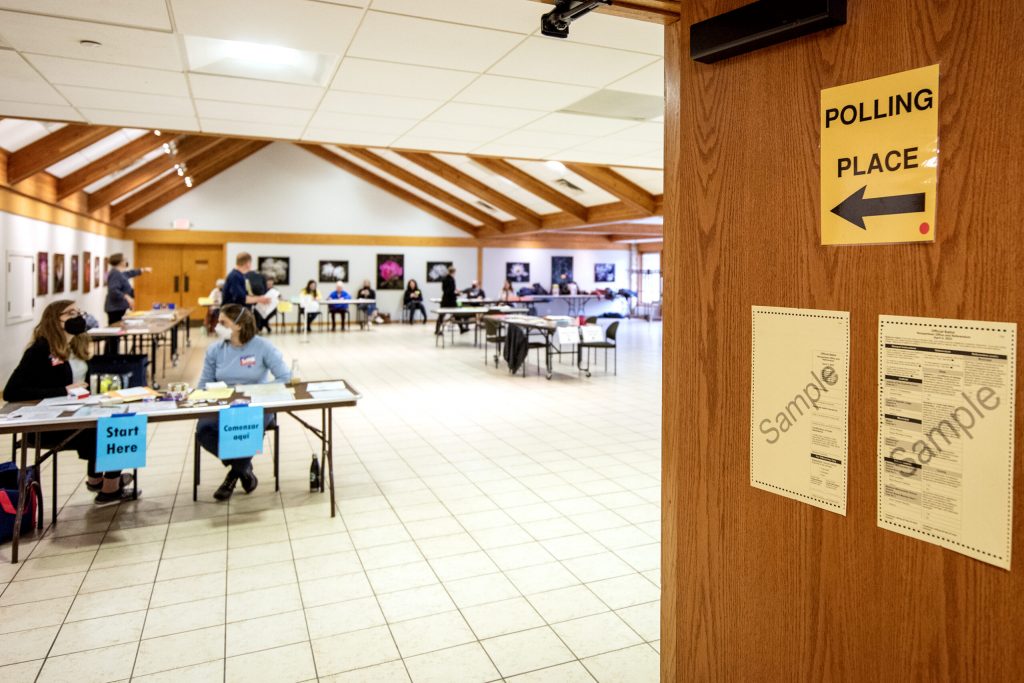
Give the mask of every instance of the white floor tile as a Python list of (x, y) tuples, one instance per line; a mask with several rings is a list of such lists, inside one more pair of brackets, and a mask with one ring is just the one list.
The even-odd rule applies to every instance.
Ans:
[(475, 641), (476, 637), (458, 610), (391, 624), (391, 632), (402, 656), (406, 658)]
[(657, 681), (659, 674), (659, 656), (649, 645), (640, 645), (603, 654), (581, 661), (599, 683), (623, 683), (627, 681)]
[(575, 658), (553, 631), (547, 626), (501, 636), (481, 641), (484, 647), (502, 675), (506, 677), (570, 661)]
[(583, 658), (600, 654), (642, 643), (643, 639), (612, 611), (600, 614), (554, 624), (552, 628), (577, 657)]
[(501, 679), (498, 671), (479, 643), (473, 643), (405, 659), (413, 683), (447, 683), (458, 680), (462, 683), (484, 683)]
[(484, 639), (539, 627), (544, 625), (544, 620), (525, 598), (513, 598), (508, 600), (465, 608), (461, 612), (479, 639)]
[(226, 658), (225, 667), (225, 683), (299, 683), (317, 678), (310, 642), (304, 642), (251, 653), (246, 655)]
[(311, 641), (318, 675), (323, 676), (357, 669), (398, 659), (400, 655), (387, 627), (377, 627), (354, 632), (332, 636)]

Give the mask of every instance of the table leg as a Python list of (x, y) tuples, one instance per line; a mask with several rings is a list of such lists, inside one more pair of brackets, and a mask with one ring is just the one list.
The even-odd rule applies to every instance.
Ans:
[(326, 446), (325, 463), (328, 470), (329, 484), (331, 500), (331, 517), (336, 517), (336, 507), (335, 484), (333, 465), (333, 409), (327, 409), (327, 431), (325, 432), (326, 442)]
[(26, 479), (28, 440), (28, 433), (23, 434), (20, 452), (20, 467), (18, 479), (18, 485), (19, 495), (16, 508), (15, 519), (12, 541), (12, 564), (18, 563), (19, 559), (19, 545), (21, 524), (25, 509), (26, 487)]
[(322, 446), (321, 461), (320, 492), (324, 493), (326, 484), (323, 474), (323, 470), (326, 465), (327, 435), (326, 431), (327, 423), (327, 409), (321, 408), (321, 430)]
[(546, 346), (545, 344), (546, 358), (546, 379), (550, 380), (553, 374), (552, 357), (552, 340), (550, 332), (545, 332), (545, 338)]

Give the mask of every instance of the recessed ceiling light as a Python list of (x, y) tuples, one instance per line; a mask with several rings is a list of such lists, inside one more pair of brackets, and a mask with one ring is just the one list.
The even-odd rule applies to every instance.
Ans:
[(153, 133), (157, 136), (161, 136), (162, 134), (160, 130), (154, 130)]
[(88, 39), (79, 40), (79, 44), (84, 47), (90, 48), (94, 48), (101, 47), (101, 43), (97, 41)]
[(190, 70), (195, 72), (249, 78), (318, 85), (325, 85), (338, 59), (338, 55), (312, 52), (276, 45), (186, 35), (185, 42)]

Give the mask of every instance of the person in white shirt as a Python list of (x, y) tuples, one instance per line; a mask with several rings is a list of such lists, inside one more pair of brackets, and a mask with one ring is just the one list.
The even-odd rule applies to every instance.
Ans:
[(276, 289), (274, 278), (269, 276), (265, 278), (267, 289), (263, 296), (267, 299), (267, 303), (257, 303), (254, 307), (254, 311), (256, 315), (257, 329), (257, 333), (265, 329), (268, 335), (272, 332), (270, 322), (277, 314), (278, 305), (281, 295), (280, 291)]
[(216, 281), (216, 286), (210, 293), (208, 297), (211, 302), (209, 306), (204, 324), (208, 335), (213, 335), (215, 326), (219, 315), (219, 310), (222, 304), (222, 289), (225, 281), (222, 277)]

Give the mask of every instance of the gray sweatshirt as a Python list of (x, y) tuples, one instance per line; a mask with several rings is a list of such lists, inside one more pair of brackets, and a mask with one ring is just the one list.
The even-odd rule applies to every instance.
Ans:
[(240, 384), (259, 384), (271, 381), (267, 374), (272, 375), (273, 381), (288, 382), (291, 378), (291, 373), (280, 351), (264, 338), (257, 336), (241, 347), (235, 347), (228, 341), (219, 341), (208, 347), (201, 376), (198, 385), (201, 390), (210, 382), (220, 381), (232, 386)]

